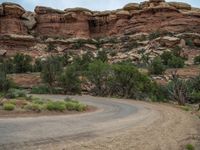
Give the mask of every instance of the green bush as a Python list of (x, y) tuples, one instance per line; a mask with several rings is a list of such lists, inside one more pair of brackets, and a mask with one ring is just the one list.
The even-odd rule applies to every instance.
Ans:
[(164, 73), (162, 72), (164, 72), (166, 68), (162, 62), (161, 58), (159, 57), (158, 57), (154, 58), (154, 59), (150, 65), (150, 66), (149, 70), (151, 74), (154, 74), (159, 75)]
[(48, 102), (47, 105), (47, 110), (52, 111), (61, 111), (61, 112), (65, 110), (66, 110), (66, 106), (64, 102), (60, 102), (56, 101), (58, 102)]
[(186, 39), (186, 45), (190, 47), (194, 47), (194, 44), (192, 39)]
[(64, 91), (60, 88), (51, 87), (44, 85), (39, 85), (41, 86), (36, 86), (32, 87), (31, 92), (33, 94), (62, 94), (63, 92)]
[(194, 64), (199, 65), (200, 63), (200, 55), (199, 55), (195, 57), (194, 60)]
[(54, 82), (55, 82), (58, 76), (62, 71), (63, 67), (63, 63), (60, 59), (60, 58), (55, 56), (51, 56), (47, 58), (46, 61), (44, 61), (42, 66), (41, 77), (43, 81), (44, 82), (48, 84), (52, 87)]
[(151, 89), (149, 93), (150, 97), (152, 101), (159, 101), (163, 102), (167, 101), (168, 97), (167, 91), (167, 87), (163, 85), (157, 84), (155, 81), (153, 84), (152, 82), (150, 89)]
[(49, 94), (50, 92), (49, 87), (44, 85), (40, 85), (42, 86), (36, 86), (32, 87), (31, 92), (33, 94)]
[(5, 92), (12, 86), (11, 82), (7, 77), (7, 73), (5, 64), (0, 64), (0, 92)]
[(35, 61), (35, 63), (33, 67), (33, 71), (36, 72), (41, 72), (42, 70), (42, 60), (39, 58), (38, 57)]
[(183, 68), (185, 64), (184, 60), (180, 57), (173, 56), (172, 59), (168, 60), (168, 66), (172, 68)]
[(95, 95), (105, 95), (107, 91), (106, 92), (107, 88), (106, 86), (109, 76), (110, 68), (109, 64), (100, 60), (95, 60), (95, 61), (89, 64), (88, 69), (87, 76), (90, 82), (95, 86), (92, 90)]
[(107, 62), (108, 61), (107, 52), (104, 50), (100, 51), (98, 51), (96, 59), (101, 60), (103, 62)]
[(186, 147), (187, 150), (195, 150), (195, 147), (191, 144), (187, 144)]
[(200, 90), (199, 92), (195, 92), (191, 93), (189, 97), (190, 97), (190, 102), (193, 103), (199, 103), (200, 101)]
[(31, 56), (22, 54), (20, 53), (19, 53), (15, 55), (13, 59), (14, 69), (16, 73), (24, 73), (32, 70), (32, 66), (31, 64), (32, 60)]
[(76, 110), (78, 103), (70, 102), (66, 102), (66, 104), (65, 105), (67, 110), (71, 111)]
[(25, 99), (26, 95), (25, 91), (17, 89), (9, 89), (7, 93), (6, 94), (6, 98), (14, 99), (15, 98), (24, 97)]
[(29, 104), (25, 106), (25, 109), (28, 110), (37, 112), (41, 112), (43, 108), (43, 106), (39, 104), (33, 103), (31, 104)]
[(150, 79), (145, 75), (139, 72), (137, 68), (132, 64), (128, 62), (122, 62), (124, 63), (120, 63), (112, 65), (112, 71), (111, 71), (107, 86), (109, 87), (109, 94), (115, 96), (130, 98), (139, 98), (139, 99), (147, 93), (149, 92), (149, 88), (151, 83)]
[(87, 106), (86, 105), (71, 101), (67, 102), (65, 104), (67, 110), (72, 111), (77, 111), (81, 112), (86, 110)]
[(168, 51), (166, 51), (159, 57), (161, 57), (163, 64), (167, 66), (168, 65), (168, 61), (172, 59), (173, 55), (173, 53)]
[(11, 111), (15, 109), (15, 105), (10, 103), (4, 103), (3, 105), (3, 109), (9, 111)]
[(75, 65), (70, 65), (72, 66), (68, 66), (66, 69), (61, 75), (59, 79), (59, 83), (64, 90), (65, 93), (74, 94), (80, 94), (81, 92), (81, 82), (79, 78), (79, 74), (78, 73)]
[(83, 104), (81, 104), (79, 103), (76, 108), (76, 111), (82, 112), (86, 110), (87, 106)]

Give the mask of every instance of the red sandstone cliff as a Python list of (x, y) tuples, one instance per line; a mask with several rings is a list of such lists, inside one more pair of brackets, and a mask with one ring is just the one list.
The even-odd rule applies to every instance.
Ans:
[[(194, 33), (188, 35), (200, 34), (200, 9), (196, 8), (192, 8), (189, 4), (173, 2), (166, 2), (163, 0), (149, 0), (139, 4), (133, 3), (128, 4), (121, 9), (110, 11), (97, 12), (82, 8), (65, 9), (64, 11), (46, 7), (38, 6), (35, 8), (35, 12), (27, 12), (20, 5), (12, 3), (4, 3), (0, 4), (0, 49), (7, 50), (12, 52), (20, 50), (44, 49), (51, 41), (63, 50), (72, 46), (69, 43), (66, 39), (75, 38), (86, 38), (122, 36), (127, 36), (133, 38), (136, 34), (141, 33), (145, 35), (157, 31), (169, 33), (173, 33), (173, 35), (177, 35), (180, 33)], [(191, 37), (194, 42), (194, 44), (199, 45), (200, 37), (196, 35), (195, 37)], [(52, 41), (51, 37), (54, 39), (58, 39), (61, 41)], [(105, 45), (109, 48), (115, 45)]]
[(50, 8), (46, 7), (37, 6), (35, 9), (35, 13), (26, 12), (22, 7), (16, 4), (10, 3), (4, 3), (0, 5), (0, 35), (7, 34), (14, 34), (23, 35), (32, 34), (35, 36), (47, 36), (62, 37), (87, 37), (107, 36), (121, 34), (132, 34), (140, 32), (147, 32), (147, 33), (159, 30), (164, 31), (175, 33), (186, 32), (184, 31), (200, 33), (200, 11), (197, 9), (193, 9), (190, 5), (183, 3), (177, 3), (173, 2), (167, 3), (163, 0), (151, 0), (138, 4), (133, 3), (127, 5), (123, 8), (115, 11), (95, 12), (82, 8), (67, 9), (63, 11)]

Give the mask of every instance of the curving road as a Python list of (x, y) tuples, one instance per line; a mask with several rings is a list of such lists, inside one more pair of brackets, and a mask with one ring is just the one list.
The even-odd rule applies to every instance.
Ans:
[[(74, 98), (84, 103), (97, 107), (98, 111), (80, 114), (57, 116), (49, 116), (22, 118), (4, 118), (0, 119), (0, 149), (4, 150), (9, 149), (35, 149), (39, 148), (42, 149), (71, 149), (116, 149), (134, 149), (153, 150), (157, 149), (170, 150), (172, 147), (174, 150), (183, 148), (181, 146), (187, 141), (192, 141), (198, 145), (199, 136), (199, 132), (197, 128), (199, 122), (194, 118), (177, 109), (168, 106), (157, 104), (151, 104), (128, 100), (123, 100), (107, 98), (100, 98), (88, 96), (74, 96)], [(42, 97), (58, 100), (62, 100), (66, 96), (47, 96), (43, 95)]]

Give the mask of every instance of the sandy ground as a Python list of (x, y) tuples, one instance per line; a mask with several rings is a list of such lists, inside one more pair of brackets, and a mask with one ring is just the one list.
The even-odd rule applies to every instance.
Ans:
[[(33, 150), (37, 149), (44, 150), (48, 149), (49, 150), (184, 150), (185, 145), (190, 143), (196, 146), (196, 150), (200, 150), (200, 119), (197, 117), (189, 113), (166, 104), (147, 103), (138, 101), (113, 99), (109, 98), (101, 98), (86, 96), (75, 96), (76, 99), (99, 108), (97, 111), (89, 113), (64, 116), (32, 118), (20, 118), (0, 119), (0, 149), (8, 149)], [(48, 96), (48, 98), (57, 99), (62, 99), (64, 96)]]

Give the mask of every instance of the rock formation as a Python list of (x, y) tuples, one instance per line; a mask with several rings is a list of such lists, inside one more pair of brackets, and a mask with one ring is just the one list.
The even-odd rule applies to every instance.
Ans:
[(27, 34), (27, 29), (24, 24), (21, 18), (21, 17), (25, 12), (25, 11), (22, 7), (17, 4), (11, 3), (2, 3), (2, 5), (0, 5), (0, 35), (5, 34), (16, 34), (23, 35)]
[[(35, 8), (35, 12), (26, 12), (20, 5), (12, 3), (4, 3), (0, 4), (0, 49), (12, 50), (13, 49), (30, 49), (36, 44), (47, 44), (50, 42), (49, 38), (61, 40), (56, 42), (64, 49), (66, 45), (66, 39), (75, 38), (89, 38), (106, 37), (127, 36), (132, 37), (139, 33), (149, 34), (153, 32), (158, 32), (176, 34), (187, 32), (190, 33), (200, 33), (200, 12), (198, 8), (192, 8), (189, 4), (174, 2), (165, 2), (165, 0), (149, 0), (139, 4), (135, 3), (126, 4), (122, 9), (111, 11), (97, 12), (82, 8), (65, 9), (64, 11), (46, 7), (38, 6)], [(200, 38), (195, 38), (194, 41), (195, 45), (199, 45)]]

